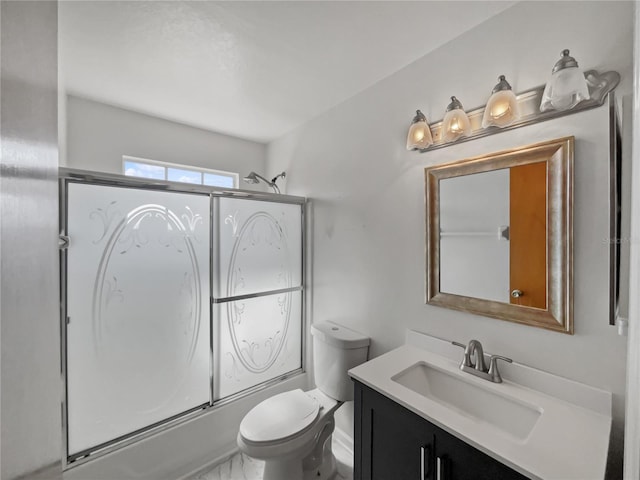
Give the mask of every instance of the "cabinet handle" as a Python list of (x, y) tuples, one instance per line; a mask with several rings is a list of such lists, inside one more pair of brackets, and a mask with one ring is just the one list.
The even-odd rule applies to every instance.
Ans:
[(420, 446), (421, 453), (421, 457), (420, 462), (421, 467), (420, 470), (420, 480), (427, 480), (430, 473), (429, 470), (429, 463), (430, 451), (429, 446)]
[(436, 459), (436, 480), (444, 480), (445, 476), (445, 459), (440, 457), (441, 456), (437, 456)]

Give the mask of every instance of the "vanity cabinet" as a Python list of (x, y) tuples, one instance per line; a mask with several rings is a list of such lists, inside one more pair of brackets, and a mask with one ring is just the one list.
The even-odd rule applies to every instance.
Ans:
[(511, 480), (528, 478), (462, 441), (383, 395), (372, 389), (356, 381), (355, 385), (354, 480)]

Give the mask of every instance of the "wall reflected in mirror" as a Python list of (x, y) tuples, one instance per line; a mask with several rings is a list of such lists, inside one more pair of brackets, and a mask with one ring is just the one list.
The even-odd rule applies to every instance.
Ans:
[(440, 260), (441, 267), (440, 288), (441, 292), (543, 309), (547, 306), (546, 296), (547, 286), (546, 266), (547, 262), (546, 242), (547, 238), (547, 175), (546, 162), (536, 162), (531, 164), (443, 179), (440, 183)]

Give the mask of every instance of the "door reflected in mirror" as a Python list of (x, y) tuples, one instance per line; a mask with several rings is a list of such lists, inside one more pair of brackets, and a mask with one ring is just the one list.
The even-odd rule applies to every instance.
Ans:
[(425, 169), (427, 222), (427, 303), (568, 333), (573, 333), (572, 304), (573, 277), (572, 268), (573, 150), (573, 136), (556, 140)]
[(547, 301), (547, 257), (546, 253), (547, 237), (547, 166), (546, 162), (537, 162), (510, 168), (509, 204), (510, 208), (510, 267), (509, 271), (510, 281), (510, 303), (542, 309), (546, 309)]

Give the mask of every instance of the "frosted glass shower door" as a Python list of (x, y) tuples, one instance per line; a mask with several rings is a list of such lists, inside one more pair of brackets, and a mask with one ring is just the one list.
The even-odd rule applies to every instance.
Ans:
[(214, 355), (216, 367), (214, 377), (214, 400), (223, 398), (300, 368), (302, 363), (302, 205), (241, 199), (219, 198), (216, 203), (218, 230), (214, 244), (216, 253), (213, 264), (214, 280)]
[(67, 255), (67, 381), (68, 451), (70, 455), (85, 451), (210, 402), (210, 313), (209, 302), (210, 196), (71, 183), (68, 187), (67, 230), (70, 240)]

